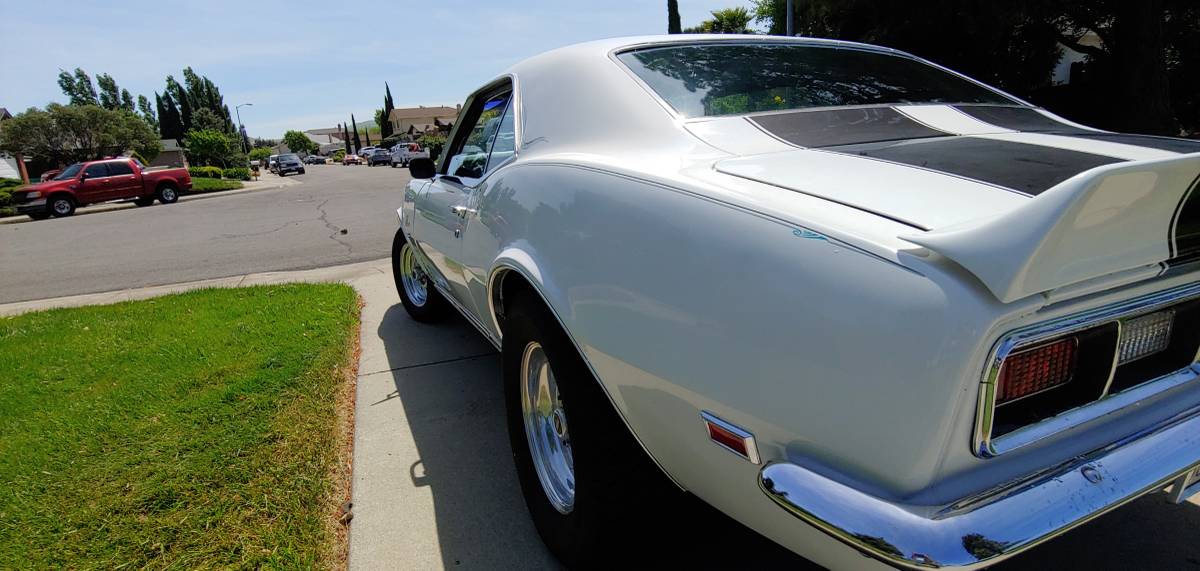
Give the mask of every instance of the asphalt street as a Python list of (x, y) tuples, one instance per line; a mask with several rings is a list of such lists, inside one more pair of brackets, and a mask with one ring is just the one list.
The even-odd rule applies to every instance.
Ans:
[(182, 282), (258, 272), (314, 268), (382, 258), (390, 254), (391, 239), (397, 226), (395, 212), (409, 177), (407, 169), (363, 166), (309, 165), (306, 174), (287, 177), (298, 183), (287, 187), (187, 202), (19, 224), (0, 225), (0, 303), (29, 300)]

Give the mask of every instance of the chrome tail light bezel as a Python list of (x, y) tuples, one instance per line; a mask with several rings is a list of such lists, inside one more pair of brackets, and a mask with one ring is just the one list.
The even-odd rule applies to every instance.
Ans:
[(1113, 413), (1128, 405), (1200, 377), (1200, 350), (1189, 366), (1116, 393), (1109, 393), (1118, 366), (1119, 348), (1113, 352), (1111, 370), (1103, 392), (1096, 400), (996, 437), (992, 437), (995, 419), (998, 376), (1005, 359), (1014, 352), (1116, 322), (1119, 342), (1121, 322), (1195, 300), (1200, 298), (1200, 282), (1156, 293), (1017, 329), (1001, 336), (990, 352), (981, 382), (971, 449), (976, 456), (988, 458), (1035, 443), (1062, 431)]

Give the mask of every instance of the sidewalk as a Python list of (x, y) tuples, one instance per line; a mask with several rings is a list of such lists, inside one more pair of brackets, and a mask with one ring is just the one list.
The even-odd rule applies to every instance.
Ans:
[(205, 287), (228, 287), (295, 282), (343, 281), (353, 286), (364, 300), (361, 322), (361, 349), (357, 383), (352, 484), (353, 517), (349, 532), (349, 569), (557, 569), (557, 564), (541, 543), (525, 510), (509, 449), (497, 352), (469, 324), (457, 317), (436, 325), (422, 325), (408, 318), (395, 291), (389, 259), (354, 264), (301, 271), (259, 273), (162, 286), (0, 305), (0, 316), (50, 308), (102, 304), (148, 298)]
[[(296, 180), (271, 175), (267, 175), (256, 181), (243, 181), (243, 188), (234, 190), (206, 192), (195, 194), (184, 194), (179, 197), (179, 202), (198, 200), (236, 195), (251, 192), (281, 188), (303, 183)], [(78, 208), (74, 215), (77, 216), (128, 209), (138, 207), (132, 202), (122, 202), (105, 203)], [(27, 216), (19, 215), (0, 218), (0, 224), (15, 224), (34, 221)]]

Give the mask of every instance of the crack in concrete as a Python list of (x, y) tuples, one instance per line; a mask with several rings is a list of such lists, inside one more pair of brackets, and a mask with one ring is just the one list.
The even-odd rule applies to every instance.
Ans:
[(273, 233), (281, 230), (289, 226), (298, 224), (303, 221), (290, 221), (278, 227), (266, 231), (236, 234), (221, 234), (219, 238), (239, 238), (261, 236)]
[(343, 229), (339, 228), (327, 220), (328, 213), (323, 209), (330, 199), (326, 199), (315, 207), (321, 214), (318, 218), (331, 232), (329, 238), (336, 242), (345, 248), (348, 254), (353, 254), (353, 249), (351, 244), (338, 238)]
[(389, 373), (406, 370), (424, 367), (451, 363), (496, 355), (499, 353), (493, 351), (486, 353), (466, 356), (423, 363), (402, 366), (360, 374), (359, 378), (385, 373)]

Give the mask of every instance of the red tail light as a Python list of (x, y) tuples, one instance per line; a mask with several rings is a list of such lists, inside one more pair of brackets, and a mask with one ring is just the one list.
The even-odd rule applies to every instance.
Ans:
[(1005, 359), (998, 376), (997, 385), (996, 405), (1000, 405), (1065, 384), (1071, 380), (1076, 367), (1076, 351), (1078, 344), (1077, 338), (1072, 337), (1012, 353)]

